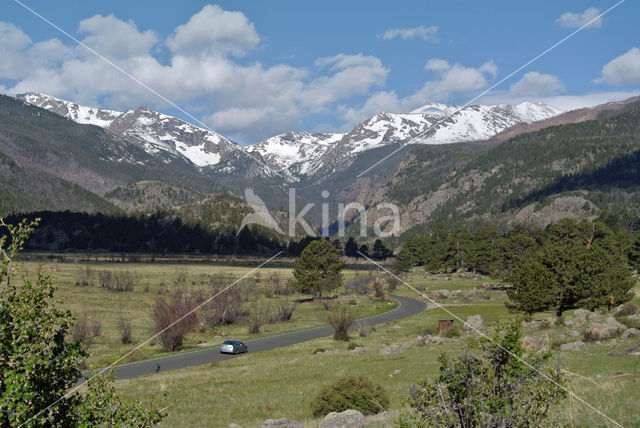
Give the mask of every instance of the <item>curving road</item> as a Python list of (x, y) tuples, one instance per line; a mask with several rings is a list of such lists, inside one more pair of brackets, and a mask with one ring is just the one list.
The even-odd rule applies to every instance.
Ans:
[[(159, 363), (161, 372), (205, 364), (214, 361), (218, 361), (236, 357), (230, 354), (220, 354), (219, 349), (215, 347), (202, 350), (120, 365), (117, 376), (118, 380), (132, 378), (143, 375), (154, 373), (155, 365)], [(263, 351), (296, 344), (302, 342), (332, 335), (335, 330), (329, 325), (320, 327), (250, 340), (245, 342), (251, 353)], [(408, 317), (420, 313), (426, 309), (427, 305), (422, 301), (395, 295), (388, 296), (399, 303), (398, 307), (390, 311), (358, 320), (355, 324), (356, 329), (364, 326), (378, 324)], [(351, 281), (350, 285), (358, 288), (362, 286), (366, 278)]]

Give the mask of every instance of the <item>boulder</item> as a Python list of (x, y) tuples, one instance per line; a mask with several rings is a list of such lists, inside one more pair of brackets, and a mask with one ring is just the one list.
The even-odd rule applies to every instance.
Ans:
[(593, 340), (593, 341), (610, 339), (616, 337), (628, 329), (626, 326), (617, 321), (613, 317), (609, 317), (605, 322), (601, 323), (591, 322), (584, 332), (584, 337), (588, 340)]
[(482, 316), (478, 314), (470, 316), (468, 317), (467, 318), (463, 328), (466, 331), (473, 331), (480, 330), (484, 328), (484, 320)]
[(529, 351), (532, 350), (536, 350), (545, 347), (547, 343), (546, 337), (523, 337), (521, 342), (524, 349)]
[(318, 428), (360, 428), (365, 426), (366, 422), (364, 415), (360, 412), (356, 410), (347, 410), (339, 413), (333, 412), (325, 416), (318, 426)]
[(636, 337), (634, 336), (640, 335), (640, 330), (635, 328), (630, 328), (628, 329), (622, 333), (621, 338), (624, 339), (631, 337)]
[(404, 343), (406, 344), (398, 345), (394, 345), (396, 344), (390, 345), (385, 347), (380, 350), (380, 354), (385, 355), (395, 354), (404, 352), (405, 350), (408, 346), (408, 344)]
[(453, 297), (451, 291), (443, 289), (439, 290), (437, 290), (433, 292), (431, 296), (433, 298), (432, 299), (436, 300), (444, 298), (449, 298)]
[(299, 427), (303, 424), (295, 420), (291, 420), (284, 418), (280, 419), (269, 419), (264, 422), (262, 426), (264, 428), (278, 427), (280, 428)]
[(241, 428), (243, 427), (235, 423), (231, 423), (225, 428)]
[(559, 346), (559, 350), (562, 351), (573, 351), (578, 350), (584, 346), (586, 344), (582, 341), (574, 341), (576, 342), (571, 342), (562, 344)]
[(593, 313), (589, 311), (584, 309), (578, 309), (573, 313), (573, 318), (582, 322), (586, 322), (587, 318)]

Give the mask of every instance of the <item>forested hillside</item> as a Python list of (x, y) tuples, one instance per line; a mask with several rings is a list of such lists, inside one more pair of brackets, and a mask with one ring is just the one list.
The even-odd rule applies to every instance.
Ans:
[(637, 215), (640, 211), (640, 125), (640, 111), (637, 107), (613, 116), (604, 112), (599, 119), (576, 124), (554, 126), (536, 132), (520, 135), (499, 145), (454, 145), (446, 147), (413, 147), (394, 176), (377, 196), (380, 200), (388, 198), (404, 206), (403, 225), (405, 230), (422, 224), (465, 221), (478, 222), (490, 221), (547, 224), (567, 216), (579, 218), (593, 218), (604, 209), (614, 213)]

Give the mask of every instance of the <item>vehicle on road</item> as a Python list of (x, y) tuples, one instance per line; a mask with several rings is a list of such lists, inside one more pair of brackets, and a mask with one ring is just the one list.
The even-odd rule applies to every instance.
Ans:
[(227, 340), (220, 345), (220, 353), (224, 353), (237, 354), (241, 353), (248, 352), (248, 349), (246, 344), (238, 340)]

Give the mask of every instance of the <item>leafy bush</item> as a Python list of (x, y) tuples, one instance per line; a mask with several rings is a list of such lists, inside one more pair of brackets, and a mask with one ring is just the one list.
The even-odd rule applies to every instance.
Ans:
[(349, 341), (349, 331), (354, 322), (356, 317), (354, 313), (344, 306), (330, 312), (328, 316), (328, 320), (335, 330), (334, 335), (334, 340)]
[(339, 379), (333, 384), (323, 387), (311, 403), (313, 413), (316, 417), (320, 416), (324, 416), (331, 412), (340, 412), (351, 409), (357, 410), (366, 415), (376, 414), (387, 409), (390, 403), (389, 397), (386, 391), (380, 385), (374, 384), (370, 379), (360, 376), (358, 377), (346, 377)]
[(314, 354), (323, 353), (327, 350), (324, 348), (317, 348), (311, 353)]
[(444, 337), (449, 338), (459, 337), (461, 336), (461, 332), (460, 328), (456, 326), (448, 329), (443, 333)]
[(466, 351), (453, 358), (445, 354), (439, 355), (440, 373), (436, 380), (423, 379), (410, 388), (411, 404), (415, 411), (414, 426), (474, 427), (479, 426), (541, 426), (554, 402), (566, 396), (565, 390), (561, 387), (565, 382), (559, 368), (550, 367), (551, 355), (548, 351), (527, 361), (523, 360), (525, 352), (520, 342), (522, 336), (520, 325), (514, 323), (503, 332), (499, 332), (491, 339), (469, 344), (471, 349), (484, 352), (480, 355)]
[[(150, 426), (159, 422), (165, 416), (163, 411), (144, 408), (141, 403), (122, 401), (115, 392), (113, 372), (102, 372), (91, 379), (82, 394), (68, 392), (83, 379), (81, 369), (88, 354), (79, 341), (69, 340), (73, 321), (70, 312), (60, 309), (60, 302), (55, 295), (56, 288), (52, 277), (40, 270), (33, 282), (24, 276), (20, 285), (14, 273), (14, 262), (36, 223), (21, 222), (18, 226), (7, 225), (0, 217), (0, 278), (1, 290), (0, 317), (2, 324), (0, 331), (0, 383), (2, 391), (0, 395), (0, 426), (49, 426), (54, 427), (73, 426)], [(94, 329), (85, 318), (81, 330), (93, 335)]]

